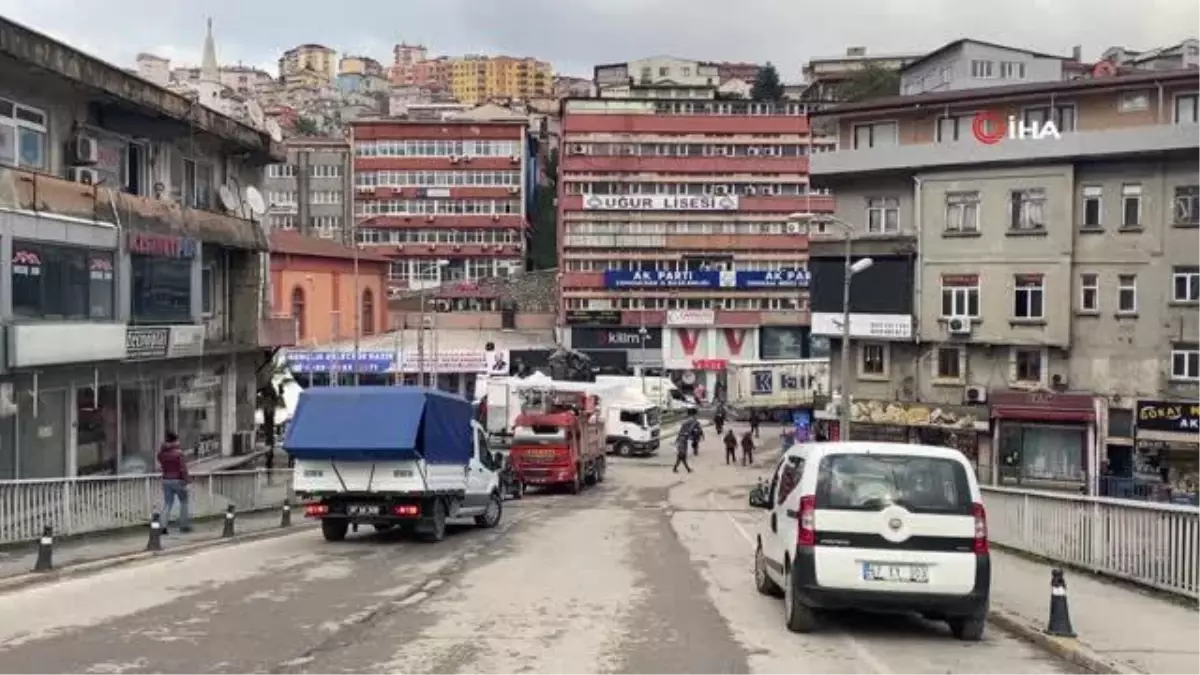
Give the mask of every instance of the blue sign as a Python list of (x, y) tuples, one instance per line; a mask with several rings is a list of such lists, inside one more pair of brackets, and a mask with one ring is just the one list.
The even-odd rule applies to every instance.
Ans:
[(810, 281), (810, 273), (805, 269), (785, 269), (770, 271), (738, 271), (736, 274), (737, 288), (766, 289), (782, 288), (786, 289), (801, 288), (808, 288)]
[(734, 288), (741, 289), (796, 289), (809, 287), (810, 275), (806, 269), (786, 269), (769, 271), (674, 270), (606, 270), (604, 274), (604, 286), (611, 289), (630, 288), (679, 288), (702, 289)]
[(751, 395), (768, 395), (773, 393), (773, 371), (769, 370), (757, 370), (751, 372), (752, 382)]
[(648, 287), (671, 288), (717, 288), (721, 286), (721, 272), (716, 270), (689, 271), (653, 270), (607, 270), (604, 274), (605, 288), (644, 288)]
[(395, 367), (396, 356), (392, 352), (380, 351), (361, 351), (356, 354), (352, 352), (326, 351), (296, 351), (286, 354), (287, 362), (293, 373), (322, 373), (337, 372), (386, 373), (392, 371)]

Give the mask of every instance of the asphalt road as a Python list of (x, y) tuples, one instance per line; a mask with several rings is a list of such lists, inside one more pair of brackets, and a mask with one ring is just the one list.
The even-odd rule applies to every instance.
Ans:
[(983, 643), (958, 643), (944, 626), (906, 617), (842, 616), (820, 633), (796, 636), (784, 629), (781, 602), (758, 595), (751, 584), (751, 540), (756, 514), (745, 508), (745, 494), (771, 457), (760, 458), (758, 468), (725, 467), (711, 439), (702, 450), (694, 474), (672, 474), (670, 451), (648, 459), (615, 460), (605, 484), (578, 496), (533, 494), (522, 502), (508, 502), (503, 526), (487, 532), (464, 526), (437, 546), (364, 532), (340, 544), (328, 544), (313, 528), (278, 538), (143, 563), (0, 596), (0, 671), (36, 673), (212, 673), (474, 672), (901, 673), (1070, 673), (1035, 648), (992, 628)]

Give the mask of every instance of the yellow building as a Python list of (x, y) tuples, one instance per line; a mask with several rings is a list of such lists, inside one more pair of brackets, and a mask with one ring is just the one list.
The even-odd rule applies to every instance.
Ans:
[(382, 64), (378, 61), (372, 58), (364, 56), (360, 56), (346, 55), (340, 59), (338, 68), (339, 74), (349, 74), (375, 76), (380, 76), (383, 72)]
[(518, 58), (503, 56), (492, 57), (471, 55), (449, 59), (450, 65), (449, 79), (450, 89), (456, 100), (468, 104), (479, 104), (495, 99), (506, 99), (526, 101), (552, 96), (553, 90), (553, 75), (550, 63), (530, 58)]
[(318, 44), (304, 44), (287, 51), (279, 60), (280, 77), (293, 76), (305, 71), (309, 71), (318, 74), (324, 82), (331, 82), (336, 74), (337, 63), (335, 50)]

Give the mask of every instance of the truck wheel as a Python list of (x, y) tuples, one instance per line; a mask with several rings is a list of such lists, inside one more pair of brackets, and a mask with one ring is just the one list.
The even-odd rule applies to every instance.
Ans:
[(517, 481), (514, 486), (513, 493), (513, 498), (519, 500), (523, 499), (526, 493), (526, 484), (521, 481)]
[(323, 519), (321, 522), (322, 533), (326, 541), (333, 542), (339, 542), (344, 540), (347, 534), (349, 527), (349, 522), (342, 519)]
[(606, 475), (606, 458), (601, 458), (598, 465), (597, 472), (597, 483), (603, 483), (605, 479)]
[(617, 444), (616, 453), (621, 457), (630, 457), (632, 453), (632, 447), (630, 443), (626, 441), (623, 441)]
[(488, 504), (484, 513), (475, 517), (475, 522), (478, 527), (485, 528), (492, 528), (497, 526), (501, 521), (503, 510), (502, 501), (498, 494), (494, 493), (490, 496)]
[(599, 479), (599, 465), (598, 460), (594, 460), (589, 463), (589, 467), (585, 474), (584, 481), (585, 485), (590, 486), (595, 485)]
[(431, 543), (436, 543), (441, 541), (445, 538), (446, 530), (446, 506), (442, 499), (435, 499), (433, 503), (433, 511), (431, 522), (426, 524), (429, 529), (424, 530), (423, 537), (424, 541)]
[(579, 494), (582, 490), (582, 482), (581, 477), (582, 471), (582, 467), (577, 465), (573, 481), (569, 485), (569, 490), (571, 494)]

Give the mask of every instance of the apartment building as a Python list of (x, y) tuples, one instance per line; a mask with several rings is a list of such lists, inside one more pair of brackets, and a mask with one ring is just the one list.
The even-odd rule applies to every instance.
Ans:
[(798, 96), (803, 101), (813, 103), (837, 103), (842, 101), (842, 90), (846, 82), (866, 68), (877, 68), (896, 72), (924, 55), (913, 53), (891, 54), (868, 54), (866, 46), (848, 47), (845, 54), (840, 56), (812, 58), (803, 68), (805, 86)]
[(0, 478), (37, 478), (154, 470), (154, 452), (167, 429), (177, 430), (188, 454), (230, 453), (247, 448), (253, 437), (256, 372), (274, 348), (294, 342), (292, 321), (267, 319), (262, 272), (267, 243), (261, 224), (243, 218), (241, 207), (227, 212), (220, 188), (240, 202), (248, 186), (259, 187), (264, 166), (283, 157), (267, 134), (1, 17), (0, 43), (7, 45), (0, 59), (0, 321), (5, 332), (0, 363)]
[(577, 348), (623, 351), (629, 366), (668, 372), (684, 383), (718, 391), (728, 360), (758, 358), (763, 336), (788, 333), (790, 342), (808, 342), (807, 241), (787, 220), (794, 211), (831, 211), (833, 198), (810, 192), (807, 173), (810, 142), (806, 110), (802, 105), (739, 101), (675, 101), (601, 98), (565, 100), (562, 115), (562, 153), (558, 173), (559, 245), (562, 306), (568, 342)]
[(385, 70), (380, 62), (370, 57), (357, 55), (345, 55), (339, 60), (338, 67), (338, 74), (380, 76), (385, 76)]
[[(963, 89), (848, 104), (816, 115), (837, 125), (839, 149), (812, 157), (813, 182), (836, 192), (836, 217), (853, 227), (855, 256), (904, 253), (917, 257), (912, 286), (912, 326), (906, 335), (872, 333), (866, 321), (851, 321), (854, 360), (851, 383), (855, 437), (913, 435), (922, 427), (941, 427), (957, 435), (979, 435), (963, 449), (977, 448), (980, 474), (991, 482), (1095, 489), (1102, 460), (1114, 474), (1140, 480), (1195, 481), (1197, 448), (1158, 443), (1142, 446), (1136, 409), (1185, 409), (1178, 403), (1197, 401), (1200, 366), (1197, 303), (1200, 298), (1197, 75), (1189, 70)], [(814, 243), (843, 237), (838, 227), (811, 234)]]
[(418, 63), (426, 61), (428, 57), (428, 49), (423, 45), (410, 45), (406, 43), (400, 43), (393, 46), (393, 63), (389, 73), (390, 78), (393, 84), (404, 86), (418, 85), (413, 75), (413, 67)]
[[(537, 170), (536, 142), (529, 135), (525, 118), (501, 120), (474, 119), (421, 121), (384, 119), (355, 121), (351, 126), (354, 157), (354, 207), (360, 245), (393, 260), (388, 278), (394, 293), (409, 289), (440, 287), (453, 281), (463, 298), (470, 297), (470, 284), (484, 279), (507, 276), (524, 269), (529, 215)], [(451, 291), (447, 287), (430, 295)]]
[(295, 230), (306, 235), (341, 241), (348, 244), (353, 243), (351, 209), (353, 197), (350, 178), (353, 166), (349, 142), (338, 139), (292, 138), (285, 143), (286, 161), (268, 166), (264, 182), (264, 193), (268, 207), (267, 219), (272, 230)]
[(628, 98), (715, 99), (718, 86), (722, 83), (720, 65), (716, 63), (690, 60), (667, 56), (656, 56), (626, 62), (597, 65), (593, 70), (593, 83), (600, 98)]
[(1061, 81), (1083, 73), (1087, 68), (1080, 63), (1082, 47), (1074, 47), (1071, 56), (1049, 54), (993, 43), (969, 39), (959, 39), (909, 62), (901, 68), (900, 94), (905, 95), (960, 90), (1008, 84)]
[(281, 78), (295, 77), (307, 73), (316, 75), (323, 84), (331, 83), (337, 71), (337, 64), (336, 51), (331, 48), (317, 44), (304, 44), (286, 51), (279, 60), (279, 70)]
[(470, 56), (447, 58), (449, 73), (449, 89), (455, 99), (461, 103), (476, 105), (495, 100), (526, 101), (548, 97), (552, 94), (554, 85), (552, 69), (550, 63), (531, 58), (519, 58), (507, 56)]

